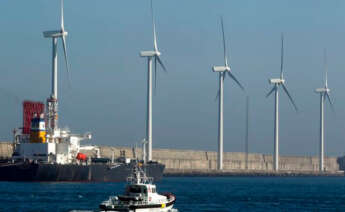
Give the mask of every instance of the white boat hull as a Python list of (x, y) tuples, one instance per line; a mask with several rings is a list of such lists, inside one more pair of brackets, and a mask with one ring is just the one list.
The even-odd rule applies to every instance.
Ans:
[(101, 204), (100, 207), (101, 211), (124, 212), (176, 212), (177, 210), (172, 208), (174, 204), (176, 199), (175, 196), (171, 196), (171, 197), (168, 202), (164, 203), (149, 204), (139, 205), (116, 205), (111, 204), (111, 200), (106, 201)]
[[(163, 208), (157, 208), (143, 209), (139, 209), (129, 210), (125, 212), (174, 212), (178, 210), (173, 209), (173, 205)], [(104, 210), (102, 211), (100, 212), (123, 212), (125, 211), (111, 210)]]

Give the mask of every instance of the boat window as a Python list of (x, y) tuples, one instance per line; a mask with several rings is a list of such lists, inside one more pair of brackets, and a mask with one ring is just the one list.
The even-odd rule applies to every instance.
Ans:
[(142, 187), (140, 186), (130, 186), (132, 187), (128, 187), (130, 188), (128, 189), (130, 193), (142, 193)]

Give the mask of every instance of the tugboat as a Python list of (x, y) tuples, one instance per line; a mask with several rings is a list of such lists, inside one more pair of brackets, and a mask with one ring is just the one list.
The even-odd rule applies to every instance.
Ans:
[(178, 210), (173, 208), (176, 198), (172, 193), (167, 193), (161, 194), (157, 193), (156, 185), (153, 184), (153, 177), (147, 177), (145, 173), (141, 168), (141, 164), (137, 162), (137, 166), (134, 166), (131, 176), (127, 178), (127, 183), (126, 188), (124, 194), (115, 196), (110, 196), (108, 200), (103, 201), (99, 206), (100, 210), (103, 212), (107, 211), (130, 212), (158, 211), (161, 212), (177, 212)]

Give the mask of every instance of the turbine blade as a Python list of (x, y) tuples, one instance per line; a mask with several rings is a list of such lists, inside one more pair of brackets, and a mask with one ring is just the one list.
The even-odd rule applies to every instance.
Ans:
[(219, 99), (220, 91), (221, 90), (218, 90), (215, 98), (214, 101), (217, 101)]
[(155, 58), (156, 58), (158, 62), (161, 66), (166, 73), (167, 71), (164, 65), (159, 56), (155, 56)]
[(155, 82), (154, 93), (156, 96), (157, 88), (157, 59), (155, 56), (154, 63), (154, 78)]
[(281, 71), (280, 76), (282, 80), (283, 78), (283, 69), (284, 55), (284, 36), (282, 32), (281, 39)]
[(236, 78), (230, 71), (227, 71), (228, 74), (230, 78), (232, 78), (243, 91), (245, 90), (243, 86), (241, 84)]
[(63, 0), (61, 0), (61, 28), (63, 32), (64, 30), (64, 15), (63, 4)]
[(295, 110), (298, 111), (298, 109), (295, 103), (287, 89), (285, 85), (283, 84), (281, 84), (290, 101), (293, 105)]
[(224, 58), (225, 66), (228, 67), (228, 63), (226, 49), (225, 34), (224, 29), (223, 18), (221, 15), (221, 22), (222, 34), (223, 42)]
[(325, 47), (324, 52), (324, 61), (325, 75), (325, 86), (327, 89), (328, 85), (328, 75), (327, 77), (328, 72), (327, 57), (327, 51)]
[(266, 96), (266, 99), (268, 97), (276, 90), (276, 86), (273, 86), (273, 87), (268, 93)]
[(69, 65), (68, 61), (67, 52), (66, 41), (65, 36), (60, 37), (62, 38), (63, 47), (65, 60), (66, 67), (68, 78), (69, 87), (71, 85), (70, 78)]
[(153, 30), (154, 46), (154, 50), (157, 51), (158, 51), (157, 42), (156, 30), (155, 25), (154, 19), (153, 6), (153, 1), (151, 0), (151, 12), (152, 20)]
[(328, 92), (325, 93), (325, 94), (328, 100), (328, 101), (330, 104), (332, 111), (335, 112), (333, 103), (330, 97)]

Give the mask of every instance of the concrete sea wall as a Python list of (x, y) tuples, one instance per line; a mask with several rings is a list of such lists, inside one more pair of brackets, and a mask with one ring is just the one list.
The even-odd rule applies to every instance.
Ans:
[(5, 159), (11, 157), (13, 152), (13, 147), (12, 143), (8, 142), (1, 142), (0, 140), (0, 159)]
[[(217, 153), (210, 151), (182, 150), (172, 149), (153, 149), (153, 159), (165, 164), (167, 169), (182, 170), (215, 170), (217, 167)], [(319, 161), (318, 157), (300, 156), (281, 156), (279, 162), (280, 170), (291, 171), (318, 171)], [(272, 170), (273, 165), (272, 155), (253, 153), (248, 154), (248, 170), (268, 171)], [(244, 170), (246, 167), (245, 153), (237, 152), (226, 152), (224, 155), (224, 169), (233, 170)], [(134, 157), (135, 152), (131, 148), (121, 147), (112, 147), (104, 146), (100, 148), (102, 156), (111, 158), (113, 154), (116, 158), (121, 155), (121, 153), (127, 157)], [(339, 158), (335, 157), (325, 157), (325, 166), (327, 171), (339, 171)], [(136, 154), (140, 159), (142, 156), (141, 149), (137, 149)]]
[[(153, 149), (153, 159), (165, 164), (167, 171), (175, 172), (179, 171), (182, 172), (194, 170), (194, 171), (203, 172), (209, 170), (216, 170), (217, 164), (217, 153), (210, 151), (182, 150), (172, 149)], [(311, 172), (318, 171), (319, 162), (317, 157), (301, 156), (299, 157), (295, 156), (280, 156), (280, 170), (285, 171), (296, 171)], [(272, 155), (253, 153), (248, 154), (248, 169), (254, 172), (259, 172), (264, 171), (268, 172), (272, 170)], [(131, 148), (125, 147), (120, 147), (100, 146), (100, 153), (102, 157), (107, 157), (109, 158), (122, 156), (134, 158), (135, 154), (140, 158), (143, 156), (140, 148), (135, 151)], [(224, 155), (224, 170), (245, 170), (246, 166), (245, 153), (227, 152)], [(345, 158), (329, 157), (325, 157), (325, 166), (327, 171), (334, 172), (345, 169)], [(13, 145), (9, 142), (0, 142), (0, 158), (7, 158), (11, 156), (13, 151)], [(85, 151), (86, 155), (96, 155), (96, 151)]]

